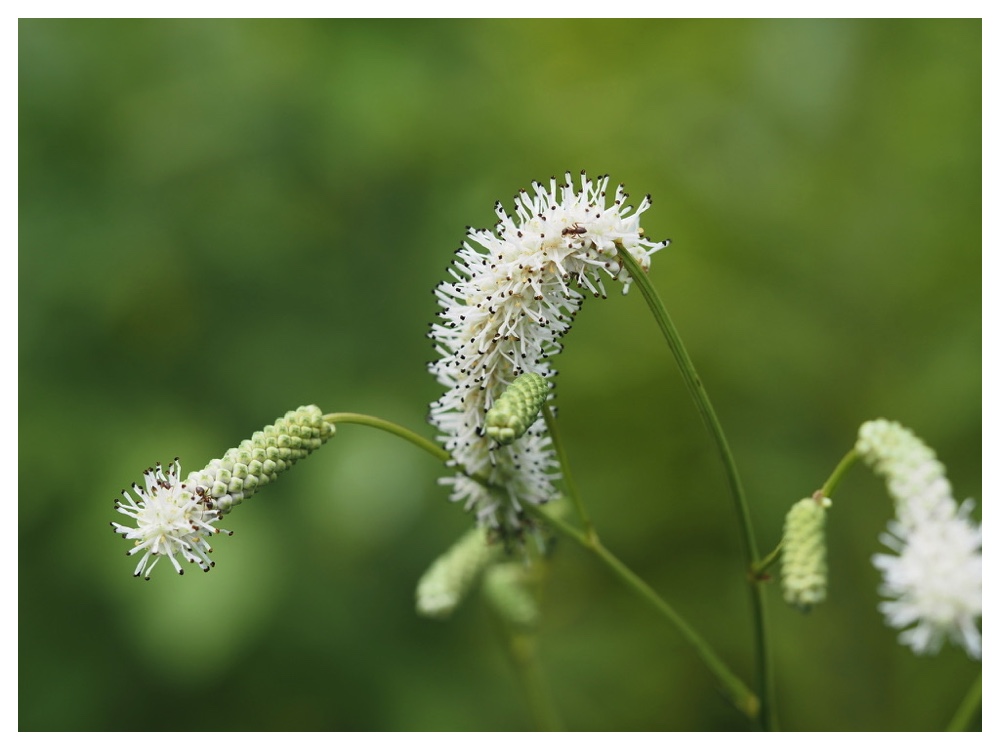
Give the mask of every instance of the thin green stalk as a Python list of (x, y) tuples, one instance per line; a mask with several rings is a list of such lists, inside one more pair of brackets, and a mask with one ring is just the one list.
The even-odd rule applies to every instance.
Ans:
[[(585, 548), (591, 551), (634, 591), (668, 619), (691, 644), (707, 666), (719, 679), (727, 696), (737, 708), (751, 719), (757, 715), (760, 701), (747, 686), (732, 673), (704, 640), (664, 601), (643, 581), (605, 548), (593, 533), (586, 534), (531, 504), (524, 504), (524, 509), (530, 514), (545, 521), (572, 538)], [(374, 427), (403, 438), (446, 464), (451, 456), (437, 444), (399, 425), (373, 416), (353, 413), (335, 413), (324, 415), (324, 419), (333, 424), (351, 423)], [(554, 423), (549, 425), (550, 433), (555, 434)], [(471, 476), (485, 485), (483, 477)], [(560, 457), (565, 463), (565, 456), (560, 453)]]
[(332, 424), (349, 423), (370, 426), (390, 433), (403, 438), (426, 451), (441, 461), (446, 463), (451, 460), (450, 454), (442, 447), (430, 440), (406, 428), (386, 420), (365, 414), (351, 413), (334, 413), (324, 415), (323, 419)]
[(775, 563), (780, 557), (781, 551), (785, 540), (782, 539), (775, 548), (762, 559), (754, 564), (752, 568), (752, 572), (756, 580), (763, 580), (761, 577), (763, 573)]
[(982, 671), (972, 684), (952, 719), (947, 726), (947, 731), (968, 731), (982, 700)]
[[(555, 526), (599, 557), (630, 588), (665, 617), (691, 644), (707, 666), (718, 678), (728, 699), (740, 710), (750, 718), (754, 718), (759, 708), (759, 700), (739, 678), (735, 676), (695, 630), (647, 584), (602, 545), (585, 509), (569, 467), (568, 455), (565, 451), (555, 419), (548, 404), (542, 408), (550, 438), (556, 451), (567, 490), (585, 526), (581, 532), (557, 518)], [(553, 516), (531, 505), (527, 510), (553, 523)]]
[[(859, 457), (856, 451), (852, 449), (844, 456), (820, 490), (815, 493), (814, 498), (831, 498), (836, 488), (846, 473)], [(762, 580), (760, 575), (778, 560), (783, 544), (783, 539), (771, 552), (752, 566), (752, 571), (755, 577)]]
[[(390, 421), (369, 415), (356, 413), (333, 413), (324, 415), (323, 419), (332, 424), (341, 424), (346, 423), (363, 425), (382, 430), (402, 438), (424, 450), (447, 465), (451, 460), (450, 454), (443, 448), (436, 443), (410, 430)], [(456, 470), (487, 488), (492, 487), (485, 476), (468, 473), (463, 467), (455, 466)]]
[(555, 422), (555, 418), (549, 405), (545, 404), (542, 409), (544, 418), (549, 435), (557, 454), (563, 479), (571, 499), (583, 524), (586, 535), (593, 540), (597, 542), (597, 535), (588, 513), (583, 504), (570, 470), (568, 459)]
[(820, 491), (823, 497), (832, 498), (835, 489), (846, 473), (859, 457), (858, 453), (852, 448), (842, 459), (824, 484)]
[(668, 620), (681, 635), (695, 650), (705, 665), (718, 679), (727, 698), (734, 706), (751, 720), (758, 715), (760, 704), (758, 697), (734, 674), (701, 636), (666, 602), (644, 581), (602, 545), (599, 540), (577, 529), (553, 515), (546, 512), (540, 507), (526, 504), (524, 509), (535, 517), (543, 520), (594, 554), (629, 588)]
[(539, 731), (562, 731), (561, 723), (545, 684), (537, 657), (535, 640), (536, 636), (529, 634), (512, 632), (509, 628), (506, 628), (508, 651), (516, 673), (524, 691), (526, 699)]
[(723, 466), (738, 521), (742, 550), (750, 591), (756, 661), (757, 682), (761, 700), (761, 722), (763, 730), (777, 729), (774, 695), (774, 679), (768, 644), (766, 614), (761, 583), (753, 577), (753, 569), (758, 557), (757, 547), (752, 528), (748, 506), (734, 459), (720, 423), (704, 387), (676, 329), (646, 274), (632, 256), (622, 246), (619, 253), (619, 258), (648, 305), (679, 367), (682, 377), (713, 440)]

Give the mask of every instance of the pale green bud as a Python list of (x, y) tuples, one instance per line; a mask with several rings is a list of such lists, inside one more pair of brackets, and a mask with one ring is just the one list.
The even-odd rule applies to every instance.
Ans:
[(416, 608), (418, 613), (428, 617), (447, 618), (467, 594), (483, 571), (504, 554), (502, 545), (489, 544), (485, 527), (476, 527), (465, 534), (430, 566), (418, 583), (416, 591)]
[(537, 419), (540, 410), (546, 399), (549, 388), (547, 381), (537, 373), (527, 373), (518, 377), (494, 403), (487, 413), (485, 430), (486, 434), (501, 444), (508, 445), (523, 435)]
[(484, 594), (499, 616), (511, 626), (520, 629), (531, 629), (537, 624), (540, 614), (532, 571), (521, 562), (508, 562), (491, 566), (485, 573), (482, 588)]
[(896, 422), (879, 419), (866, 422), (860, 427), (855, 450), (872, 469), (886, 480), (888, 491), (894, 500), (899, 521), (910, 529), (928, 517), (951, 516), (955, 505), (952, 488), (946, 476), (945, 468), (933, 451), (908, 429)]
[(218, 511), (226, 511), (253, 495), (258, 489), (266, 485), (295, 463), (317, 449), (334, 434), (334, 426), (323, 419), (323, 412), (318, 406), (310, 405), (287, 412), (283, 417), (226, 452), (222, 458), (212, 460), (206, 468), (188, 476), (187, 484), (204, 489)]
[(794, 504), (786, 516), (782, 552), (782, 584), (785, 601), (798, 609), (805, 611), (825, 600), (827, 581), (826, 548), (824, 530), (826, 509), (831, 503), (830, 499), (820, 496), (806, 498)]

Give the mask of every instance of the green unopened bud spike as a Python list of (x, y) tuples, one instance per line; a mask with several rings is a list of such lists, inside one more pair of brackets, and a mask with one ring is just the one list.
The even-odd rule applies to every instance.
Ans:
[(782, 553), (782, 584), (785, 602), (803, 611), (808, 611), (813, 606), (825, 600), (827, 581), (826, 547), (824, 530), (826, 509), (831, 504), (828, 498), (818, 496), (801, 500), (792, 506), (786, 517)]
[(318, 448), (334, 434), (334, 426), (323, 419), (323, 412), (318, 406), (310, 405), (287, 412), (284, 416), (227, 452), (222, 459), (215, 459), (203, 470), (191, 474), (188, 479), (189, 485), (205, 488), (215, 508), (223, 512), (253, 495), (258, 488), (270, 483), (281, 473)]
[(416, 592), (416, 606), (418, 613), (424, 616), (442, 619), (448, 617), (465, 597), (484, 570), (503, 555), (503, 545), (489, 544), (487, 531), (482, 527), (475, 527), (464, 535), (433, 563), (419, 581)]
[(493, 565), (485, 573), (483, 583), (483, 593), (498, 615), (511, 627), (524, 630), (532, 629), (540, 620), (540, 613), (533, 571), (525, 566), (523, 562), (516, 561)]
[(538, 417), (540, 410), (546, 399), (549, 390), (547, 381), (536, 373), (527, 373), (517, 378), (495, 402), (487, 413), (485, 430), (486, 434), (502, 445), (507, 445), (524, 435)]

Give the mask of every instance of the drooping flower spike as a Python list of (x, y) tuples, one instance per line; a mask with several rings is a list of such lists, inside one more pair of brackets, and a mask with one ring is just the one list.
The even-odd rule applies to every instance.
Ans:
[[(429, 331), (439, 357), (428, 369), (447, 390), (430, 408), (430, 422), (441, 431), (440, 440), (462, 471), (441, 481), (451, 486), (451, 499), (475, 510), (479, 522), (505, 532), (518, 533), (523, 523), (522, 503), (543, 504), (553, 496), (557, 464), (550, 442), (540, 422), (508, 445), (500, 445), (486, 432), (486, 413), (518, 376), (531, 372), (548, 382), (554, 373), (549, 361), (559, 350), (586, 293), (605, 297), (604, 276), (619, 280), (627, 292), (630, 280), (619, 261), (619, 252), (627, 252), (647, 271), (651, 254), (668, 243), (647, 241), (638, 220), (651, 204), (647, 195), (635, 210), (625, 204), (628, 196), (620, 185), (611, 197), (607, 195), (608, 176), (593, 181), (582, 172), (579, 191), (568, 172), (564, 182), (535, 183), (515, 196), (513, 217), (497, 202), (498, 223), (493, 230), (471, 229), (449, 272), (452, 278), (436, 287), (440, 319)], [(485, 476), (493, 490), (467, 475)]]
[(875, 554), (872, 562), (884, 577), (880, 592), (888, 598), (878, 606), (889, 625), (902, 631), (898, 639), (918, 654), (936, 653), (946, 638), (963, 647), (971, 658), (981, 659), (981, 636), (978, 625), (982, 612), (982, 528), (970, 518), (973, 502), (956, 503), (944, 469), (932, 450), (910, 431), (895, 422), (876, 420), (861, 425), (855, 450), (876, 473), (884, 478), (895, 505), (896, 517), (880, 537), (881, 541), (897, 554)]
[(193, 472), (182, 482), (179, 458), (175, 459), (165, 473), (160, 463), (145, 472), (145, 488), (132, 484), (132, 493), (122, 490), (124, 501), (115, 501), (116, 510), (135, 521), (135, 527), (112, 522), (112, 527), (126, 539), (135, 540), (127, 555), (143, 554), (133, 575), (148, 578), (161, 557), (168, 557), (177, 573), (183, 574), (182, 561), (193, 563), (206, 572), (215, 566), (209, 555), (213, 550), (206, 539), (218, 533), (232, 534), (216, 525), (226, 511), (238, 504), (320, 446), (334, 434), (334, 427), (323, 420), (322, 411), (316, 406), (305, 406), (292, 411), (211, 463), (200, 471)]
[(504, 551), (502, 546), (490, 543), (488, 530), (482, 527), (476, 527), (469, 530), (444, 553), (435, 560), (418, 582), (416, 593), (416, 608), (418, 613), (427, 617), (443, 619), (449, 616), (468, 594), (485, 570), (502, 558)]

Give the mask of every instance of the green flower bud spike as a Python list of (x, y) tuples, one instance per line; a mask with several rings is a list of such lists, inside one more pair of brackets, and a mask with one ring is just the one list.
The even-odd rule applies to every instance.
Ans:
[(273, 481), (283, 472), (318, 448), (334, 434), (335, 428), (323, 419), (323, 412), (318, 406), (309, 405), (288, 412), (278, 420), (226, 452), (222, 459), (212, 460), (206, 468), (189, 476), (187, 484), (197, 488), (203, 488), (215, 508), (223, 513), (253, 495), (257, 490)]
[(805, 612), (825, 600), (827, 583), (826, 547), (824, 530), (826, 510), (831, 504), (831, 500), (818, 493), (812, 497), (801, 500), (792, 506), (786, 517), (782, 553), (782, 584), (785, 602)]
[(484, 570), (500, 558), (504, 553), (502, 545), (490, 544), (487, 537), (488, 531), (483, 527), (476, 527), (465, 534), (432, 564), (419, 581), (416, 591), (416, 610), (423, 616), (443, 619), (449, 616), (468, 593)]
[(525, 373), (517, 378), (493, 404), (486, 416), (485, 433), (502, 445), (508, 445), (524, 435), (538, 417), (540, 410), (546, 399), (549, 389), (548, 382), (537, 373)]

